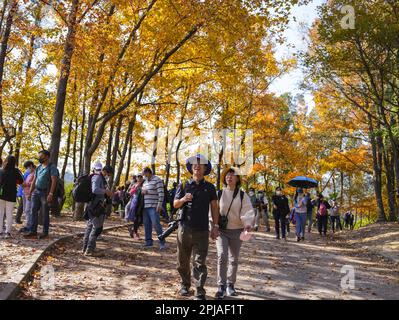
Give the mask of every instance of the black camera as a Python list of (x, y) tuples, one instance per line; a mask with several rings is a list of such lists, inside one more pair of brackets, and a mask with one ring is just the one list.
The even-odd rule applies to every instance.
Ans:
[(180, 220), (176, 220), (174, 221), (173, 221), (168, 224), (168, 228), (160, 235), (158, 237), (159, 241), (163, 241), (171, 234), (176, 230), (178, 229), (179, 221)]
[(180, 209), (176, 220), (172, 221), (168, 224), (168, 228), (160, 235), (158, 237), (159, 241), (163, 241), (171, 234), (178, 229), (179, 225), (179, 221), (180, 223), (183, 219), (183, 215), (184, 207)]

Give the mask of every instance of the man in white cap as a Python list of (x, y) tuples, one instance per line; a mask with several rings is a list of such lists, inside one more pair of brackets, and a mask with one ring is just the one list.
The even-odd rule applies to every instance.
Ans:
[(87, 224), (83, 241), (83, 253), (88, 256), (92, 256), (96, 247), (96, 241), (102, 231), (106, 212), (106, 196), (112, 197), (112, 192), (108, 189), (108, 185), (105, 177), (110, 176), (113, 172), (112, 166), (104, 166), (103, 169), (101, 162), (96, 162), (93, 167), (93, 173), (91, 176), (91, 191), (94, 196), (92, 200), (87, 204), (84, 218), (87, 220)]
[(203, 156), (199, 154), (186, 160), (186, 164), (187, 170), (192, 174), (192, 178), (179, 186), (175, 196), (174, 207), (182, 210), (181, 219), (178, 232), (177, 241), (178, 248), (177, 252), (178, 256), (178, 271), (181, 277), (181, 287), (179, 293), (182, 296), (188, 296), (191, 283), (190, 261), (193, 252), (193, 264), (192, 273), (196, 281), (196, 300), (205, 300), (205, 292), (204, 287), (207, 276), (206, 258), (208, 253), (209, 241), (209, 208), (211, 208), (212, 219), (213, 223), (211, 234), (212, 239), (215, 241), (219, 234), (219, 227), (218, 223), (219, 215), (216, 190), (214, 185), (203, 178), (211, 172), (211, 163)]

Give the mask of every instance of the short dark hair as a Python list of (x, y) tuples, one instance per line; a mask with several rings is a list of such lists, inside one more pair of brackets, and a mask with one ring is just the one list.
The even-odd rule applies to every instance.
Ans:
[(16, 164), (16, 159), (13, 155), (9, 155), (8, 157), (7, 155), (6, 161), (7, 159), (7, 163), (4, 169), (5, 170), (7, 171), (12, 170), (15, 168)]
[(50, 152), (47, 150), (42, 150), (38, 153), (41, 154), (45, 155), (49, 157), (50, 157)]
[(25, 169), (26, 169), (32, 166), (34, 167), (34, 163), (32, 161), (28, 160), (29, 161), (25, 161), (23, 165)]
[(112, 173), (114, 172), (112, 166), (108, 165), (105, 165), (102, 170), (103, 171), (104, 171), (110, 174), (114, 174)]
[(236, 174), (236, 172), (233, 168), (229, 168), (231, 169), (228, 169), (225, 173), (223, 178), (225, 179), (223, 181), (224, 185), (228, 185), (227, 184), (226, 180), (227, 174), (232, 173), (238, 177), (238, 180), (236, 185), (237, 187), (241, 185), (241, 180), (240, 176)]
[(151, 168), (147, 167), (146, 166), (143, 170), (143, 175), (144, 173), (148, 173), (152, 174), (153, 173)]

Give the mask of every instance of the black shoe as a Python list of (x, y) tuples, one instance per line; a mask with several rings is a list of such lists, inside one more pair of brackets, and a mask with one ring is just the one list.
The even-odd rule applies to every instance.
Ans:
[(258, 227), (255, 227), (254, 230), (256, 233), (258, 231)]
[(194, 296), (194, 300), (206, 300), (206, 298), (205, 294), (198, 294)]
[(277, 234), (276, 239), (278, 239), (279, 241), (280, 237), (279, 234), (278, 236)]
[(24, 228), (20, 228), (18, 232), (20, 233), (24, 233), (29, 232), (28, 228), (26, 227), (22, 227)]
[(300, 242), (301, 240), (301, 238), (299, 237), (297, 237), (297, 242)]
[(18, 224), (22, 224), (22, 221), (20, 220), (16, 220), (15, 223)]
[(26, 234), (25, 233), (24, 238), (31, 239), (37, 239), (37, 233), (30, 232)]
[(304, 241), (306, 239), (303, 237), (301, 237), (301, 240)]
[(189, 288), (185, 286), (182, 286), (179, 291), (179, 295), (182, 296), (189, 296)]
[(224, 285), (220, 285), (218, 288), (218, 290), (215, 295), (216, 300), (217, 299), (221, 299), (220, 300), (224, 298), (226, 294), (226, 287)]
[(47, 233), (43, 233), (39, 235), (38, 238), (39, 239), (43, 239), (48, 238), (48, 234)]
[(229, 284), (227, 287), (226, 294), (227, 292), (227, 296), (237, 296), (237, 293), (235, 289), (233, 284)]

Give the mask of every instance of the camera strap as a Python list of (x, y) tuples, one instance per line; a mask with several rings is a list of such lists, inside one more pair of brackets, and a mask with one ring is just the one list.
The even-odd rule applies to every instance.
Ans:
[(227, 218), (228, 216), (229, 213), (233, 202), (238, 193), (239, 189), (240, 188), (235, 188), (232, 199), (227, 212), (226, 215)]

